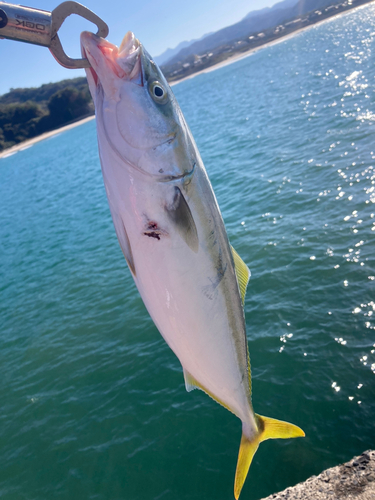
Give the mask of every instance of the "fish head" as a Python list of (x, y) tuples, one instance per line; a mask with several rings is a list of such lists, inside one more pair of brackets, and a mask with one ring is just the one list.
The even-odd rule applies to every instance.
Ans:
[(86, 70), (89, 86), (96, 108), (99, 143), (101, 139), (100, 135), (104, 135), (108, 146), (129, 165), (139, 171), (162, 181), (181, 177), (193, 171), (195, 162), (196, 148), (179, 106), (174, 95), (161, 71), (141, 44), (131, 32), (127, 33), (119, 47), (89, 32), (82, 32), (81, 37), (82, 54), (90, 63), (91, 67)]

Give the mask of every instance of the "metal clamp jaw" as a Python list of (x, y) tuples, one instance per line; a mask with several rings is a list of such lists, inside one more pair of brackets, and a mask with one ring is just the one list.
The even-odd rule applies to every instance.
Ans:
[(75, 59), (71, 58), (65, 53), (58, 35), (58, 31), (66, 18), (72, 14), (78, 15), (95, 24), (98, 28), (97, 35), (103, 38), (107, 37), (109, 30), (107, 24), (93, 12), (82, 5), (74, 1), (65, 1), (50, 12), (32, 8), (0, 2), (0, 38), (5, 38), (48, 47), (55, 58), (61, 65), (69, 69), (84, 68), (91, 67), (87, 59)]

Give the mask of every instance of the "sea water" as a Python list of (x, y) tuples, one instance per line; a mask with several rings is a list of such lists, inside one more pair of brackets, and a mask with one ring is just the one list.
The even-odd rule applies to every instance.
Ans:
[[(185, 81), (173, 88), (197, 142), (224, 217), (230, 241), (252, 270), (245, 308), (253, 381), (253, 402), (256, 413), (293, 422), (305, 430), (305, 439), (268, 441), (259, 446), (241, 497), (255, 500), (303, 480), (375, 446), (375, 292), (375, 94), (375, 5), (370, 5), (313, 28), (219, 70)], [(27, 499), (174, 500), (231, 499), (241, 430), (240, 420), (201, 392), (186, 393), (180, 364), (156, 330), (136, 290), (115, 235), (104, 190), (96, 144), (95, 121), (91, 122), (39, 143), (0, 162), (0, 497), (5, 500)]]

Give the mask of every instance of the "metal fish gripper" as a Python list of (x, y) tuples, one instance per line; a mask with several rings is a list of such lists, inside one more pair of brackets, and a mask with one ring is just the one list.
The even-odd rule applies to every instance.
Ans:
[(84, 68), (90, 67), (88, 60), (84, 58), (78, 59), (71, 58), (65, 53), (58, 35), (58, 31), (66, 18), (72, 14), (75, 14), (82, 17), (96, 25), (98, 29), (96, 34), (103, 38), (107, 37), (109, 30), (107, 25), (103, 20), (90, 10), (84, 6), (74, 1), (65, 1), (59, 5), (51, 12), (23, 6), (0, 2), (0, 38), (5, 38), (48, 47), (54, 57), (63, 67), (71, 69)]

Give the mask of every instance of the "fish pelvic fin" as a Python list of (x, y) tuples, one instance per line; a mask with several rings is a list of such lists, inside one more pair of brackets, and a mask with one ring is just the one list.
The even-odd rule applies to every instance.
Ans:
[(305, 435), (304, 431), (296, 425), (283, 421), (261, 416), (256, 414), (255, 415), (259, 430), (257, 435), (252, 438), (248, 438), (244, 432), (242, 434), (235, 477), (234, 494), (236, 500), (238, 500), (254, 456), (258, 448), (260, 443), (268, 439), (282, 439), (298, 437), (304, 437)]

